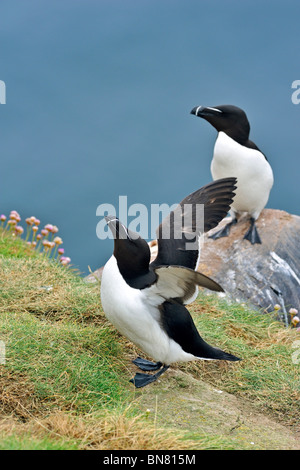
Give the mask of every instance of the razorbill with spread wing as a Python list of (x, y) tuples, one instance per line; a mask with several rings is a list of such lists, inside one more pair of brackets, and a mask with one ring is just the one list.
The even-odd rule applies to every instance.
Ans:
[[(150, 251), (148, 243), (137, 234), (129, 230), (114, 216), (107, 216), (106, 221), (114, 236), (114, 253), (104, 267), (101, 284), (101, 297), (103, 309), (107, 317), (116, 328), (120, 332), (156, 361), (156, 363), (138, 357), (134, 362), (142, 371), (159, 371), (153, 375), (138, 372), (132, 380), (136, 387), (142, 387), (156, 380), (173, 362), (200, 359), (212, 360), (216, 359), (234, 361), (238, 358), (206, 343), (200, 336), (188, 311), (184, 305), (191, 303), (197, 297), (199, 285), (215, 291), (223, 291), (222, 287), (211, 279), (196, 271), (199, 261), (199, 244), (200, 234), (198, 230), (197, 213), (198, 204), (204, 205), (204, 223), (203, 228), (205, 232), (216, 226), (228, 212), (235, 193), (236, 178), (225, 178), (207, 185), (188, 196), (163, 221), (157, 230), (158, 252), (156, 259), (150, 264)], [(187, 221), (186, 212), (192, 214)], [(180, 238), (176, 231), (180, 225)]]
[(192, 109), (191, 113), (204, 119), (210, 123), (218, 132), (218, 134), (214, 148), (213, 157), (211, 164), (211, 172), (214, 180), (230, 176), (234, 176), (238, 179), (236, 194), (231, 210), (232, 220), (221, 230), (214, 234), (211, 238), (217, 239), (221, 237), (228, 236), (230, 227), (237, 222), (237, 218), (241, 213), (246, 212), (250, 215), (250, 227), (244, 237), (253, 244), (261, 242), (255, 223), (268, 200), (273, 183), (273, 174), (272, 169), (265, 156), (255, 144), (249, 139), (250, 125), (246, 115), (244, 111), (236, 106), (228, 105), (222, 105), (218, 106), (210, 107), (199, 106)]

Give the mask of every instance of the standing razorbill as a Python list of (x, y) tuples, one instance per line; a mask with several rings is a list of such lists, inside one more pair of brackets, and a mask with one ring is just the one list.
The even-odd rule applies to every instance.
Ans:
[[(199, 242), (200, 236), (197, 218), (197, 206), (204, 204), (204, 215), (203, 228), (205, 232), (216, 226), (227, 214), (233, 199), (236, 186), (236, 178), (224, 178), (207, 185), (188, 196), (163, 221), (157, 230), (158, 252), (156, 259), (150, 264), (150, 249), (148, 243), (137, 234), (129, 230), (114, 216), (106, 216), (106, 221), (114, 236), (114, 253), (106, 264), (102, 273), (101, 290), (102, 305), (106, 316), (117, 329), (121, 333), (157, 362), (152, 362), (139, 357), (133, 361), (142, 371), (159, 371), (153, 375), (138, 372), (132, 380), (136, 387), (142, 387), (156, 380), (173, 362), (200, 359), (212, 360), (216, 359), (236, 361), (237, 357), (211, 346), (201, 338), (188, 311), (184, 305), (191, 303), (197, 297), (199, 285), (215, 291), (223, 291), (222, 287), (211, 279), (196, 271), (199, 263)], [(193, 215), (186, 221), (187, 212)], [(177, 234), (180, 225), (180, 238)]]
[(250, 227), (244, 237), (253, 244), (261, 242), (255, 223), (264, 207), (267, 203), (271, 189), (273, 185), (273, 174), (272, 169), (265, 156), (253, 142), (249, 140), (250, 124), (244, 111), (236, 106), (228, 105), (219, 105), (221, 106), (209, 107), (199, 106), (192, 109), (191, 113), (204, 119), (210, 123), (218, 132), (218, 136), (214, 148), (213, 158), (211, 164), (211, 172), (214, 179), (223, 178), (229, 176), (236, 176), (238, 181), (236, 193), (231, 209), (232, 221), (226, 225), (223, 229), (216, 233), (211, 238), (215, 239), (229, 235), (230, 226), (237, 222), (237, 217), (241, 212), (246, 212), (250, 215), (251, 219)]

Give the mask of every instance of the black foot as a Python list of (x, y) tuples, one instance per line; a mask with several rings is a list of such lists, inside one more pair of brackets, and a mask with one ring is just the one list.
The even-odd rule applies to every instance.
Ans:
[(219, 231), (208, 237), (214, 239), (216, 239), (215, 240), (223, 237), (227, 237), (229, 234), (231, 226), (237, 223), (237, 219), (233, 219), (232, 221), (228, 223)]
[(147, 371), (155, 371), (161, 368), (162, 364), (163, 363), (159, 362), (155, 363), (147, 360), (140, 357), (137, 357), (136, 359), (132, 361), (134, 364), (142, 370)]
[(134, 384), (136, 388), (140, 388), (145, 386), (151, 383), (156, 381), (169, 367), (170, 366), (165, 366), (155, 374), (153, 375), (148, 374), (136, 373), (135, 377), (134, 378), (129, 381)]
[(246, 239), (252, 243), (250, 244), (260, 244), (262, 243), (259, 235), (255, 224), (255, 221), (252, 217), (251, 220), (251, 224), (249, 229), (246, 233), (244, 237), (244, 239)]
[(134, 378), (129, 381), (134, 384), (136, 388), (140, 388), (145, 386), (157, 380), (157, 379), (155, 376), (155, 374), (153, 375), (138, 373), (137, 372)]

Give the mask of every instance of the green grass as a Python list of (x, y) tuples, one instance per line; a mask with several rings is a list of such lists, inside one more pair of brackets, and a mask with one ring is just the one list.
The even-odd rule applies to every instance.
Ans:
[(15, 237), (10, 233), (0, 227), (0, 252), (4, 257), (15, 258), (31, 257), (35, 258), (39, 255), (35, 250), (31, 249), (24, 241), (24, 240), (19, 237)]
[(6, 366), (8, 370), (19, 375), (26, 376), (29, 381), (35, 384), (35, 400), (44, 404), (53, 403), (67, 409), (75, 409), (81, 412), (89, 412), (93, 409), (99, 409), (110, 403), (116, 405), (125, 398), (122, 367), (118, 361), (121, 356), (122, 349), (116, 340), (116, 335), (107, 327), (101, 327), (86, 325), (81, 325), (68, 322), (61, 324), (42, 321), (29, 314), (23, 314), (21, 321), (18, 313), (6, 315), (2, 315), (0, 326), (0, 338), (6, 342)]
[(0, 441), (0, 450), (77, 450), (80, 448), (78, 442), (74, 442), (64, 439), (51, 439), (51, 437), (44, 437), (38, 438), (33, 436), (29, 433), (25, 433), (21, 435), (23, 436), (15, 435), (3, 436)]
[[(136, 404), (141, 394), (128, 382), (133, 372), (130, 360), (137, 351), (135, 347), (115, 331), (105, 318), (101, 306), (99, 284), (88, 284), (75, 272), (34, 252), (23, 241), (0, 229), (0, 338), (6, 345), (6, 365), (0, 365), (0, 449), (38, 449), (105, 448), (184, 448), (245, 448), (230, 436), (208, 436), (199, 430), (184, 429), (183, 434), (174, 428), (170, 435), (165, 431), (160, 434), (155, 426), (151, 427), (144, 416), (135, 421), (139, 412)], [(262, 315), (237, 304), (230, 304), (218, 297), (201, 294), (189, 309), (203, 338), (210, 343), (242, 358), (239, 363), (201, 362), (178, 364), (178, 368), (241, 399), (247, 399), (254, 407), (290, 425), (298, 424), (300, 417), (300, 389), (299, 366), (291, 360), (293, 342), (300, 337), (295, 330), (285, 328), (270, 315)], [(1, 416), (12, 419), (13, 426), (2, 425)], [(184, 393), (178, 379), (178, 393)], [(56, 413), (63, 413), (57, 420)], [(97, 413), (103, 413), (100, 419)], [(102, 427), (99, 435), (100, 422)]]
[(237, 304), (230, 304), (213, 296), (201, 296), (191, 308), (194, 313), (195, 322), (203, 337), (211, 344), (232, 353), (243, 360), (238, 363), (233, 363), (221, 369), (216, 365), (197, 362), (187, 366), (190, 370), (194, 368), (194, 373), (204, 374), (206, 380), (223, 389), (238, 396), (253, 400), (254, 405), (263, 410), (269, 410), (290, 424), (296, 424), (300, 419), (300, 384), (299, 365), (292, 362), (292, 345), (299, 337), (299, 333), (294, 329), (286, 328), (280, 323), (275, 320), (272, 314), (264, 315)]
[(67, 318), (85, 322), (91, 319), (95, 322), (103, 320), (103, 313), (99, 302), (100, 294), (99, 286), (85, 283), (78, 275), (68, 268), (62, 266), (56, 262), (49, 260), (40, 254), (38, 258), (11, 258), (5, 257), (0, 253), (1, 272), (0, 281), (0, 313), (19, 312), (30, 313), (42, 317), (58, 320)]

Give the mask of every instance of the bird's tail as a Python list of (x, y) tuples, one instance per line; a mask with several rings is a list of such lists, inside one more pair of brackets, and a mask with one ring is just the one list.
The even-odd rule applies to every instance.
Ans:
[[(212, 347), (201, 338), (203, 342), (201, 346), (202, 351), (201, 352), (201, 357), (199, 356), (200, 359), (225, 360), (228, 361), (240, 361), (241, 359), (236, 356), (235, 356), (220, 349)], [(204, 345), (203, 343), (205, 343), (205, 347)]]
[(219, 357), (216, 359), (231, 361), (239, 361), (242, 359), (235, 356), (229, 353), (227, 353), (221, 350), (219, 350), (220, 357)]

